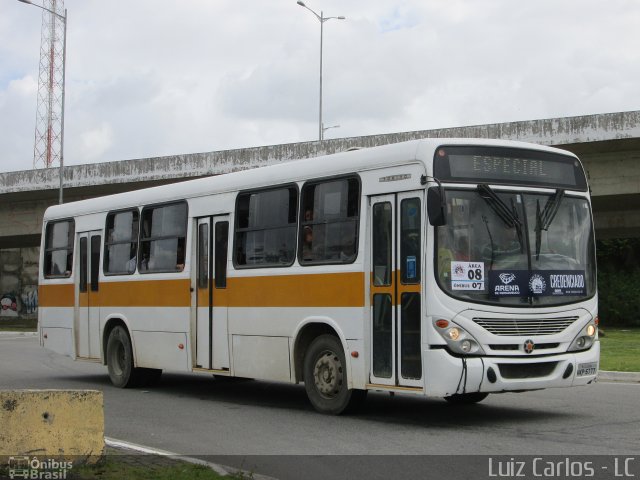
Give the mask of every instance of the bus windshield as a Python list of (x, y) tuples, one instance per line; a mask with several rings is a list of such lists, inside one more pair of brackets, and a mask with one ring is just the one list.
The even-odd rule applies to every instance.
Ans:
[(595, 254), (589, 203), (586, 198), (567, 196), (561, 188), (552, 193), (529, 193), (497, 191), (481, 183), (474, 189), (447, 189), (447, 224), (437, 228), (436, 259), (436, 277), (441, 288), (452, 297), (476, 302), (514, 306), (545, 306), (565, 304), (589, 298), (595, 294)]

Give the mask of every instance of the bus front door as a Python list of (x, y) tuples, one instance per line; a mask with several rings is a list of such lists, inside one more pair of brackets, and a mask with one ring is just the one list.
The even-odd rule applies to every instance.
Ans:
[(423, 191), (415, 191), (370, 197), (370, 254), (372, 270), (370, 274), (371, 313), (370, 326), (371, 349), (370, 360), (370, 383), (375, 384), (395, 386), (418, 387), (422, 386), (421, 319), (422, 314), (421, 287), (424, 274), (421, 270), (424, 238), (423, 225)]
[(78, 284), (77, 310), (75, 334), (76, 348), (76, 356), (80, 358), (89, 358), (96, 359), (100, 358), (100, 336), (99, 297), (99, 269), (101, 254), (101, 231), (92, 231), (90, 232), (82, 232), (77, 234), (79, 247)]
[(229, 219), (227, 215), (199, 218), (197, 222), (196, 277), (196, 367), (211, 370), (229, 371), (229, 351), (227, 323), (227, 260), (229, 229)]

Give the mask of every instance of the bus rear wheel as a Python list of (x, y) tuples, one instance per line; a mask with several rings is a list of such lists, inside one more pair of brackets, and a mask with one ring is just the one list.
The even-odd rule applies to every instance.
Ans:
[(321, 413), (337, 415), (357, 407), (363, 402), (366, 394), (365, 390), (349, 390), (348, 386), (345, 357), (343, 349), (339, 339), (332, 335), (326, 334), (318, 337), (311, 343), (304, 357), (304, 380), (306, 392), (311, 403), (316, 410)]
[(125, 328), (119, 325), (112, 329), (108, 337), (106, 354), (108, 371), (110, 379), (113, 385), (119, 388), (127, 388), (137, 386), (141, 378), (141, 373), (138, 369), (134, 368), (132, 346), (130, 338)]
[(488, 393), (474, 392), (473, 393), (457, 394), (452, 395), (444, 398), (448, 403), (455, 405), (468, 405), (478, 403), (485, 399), (489, 395)]

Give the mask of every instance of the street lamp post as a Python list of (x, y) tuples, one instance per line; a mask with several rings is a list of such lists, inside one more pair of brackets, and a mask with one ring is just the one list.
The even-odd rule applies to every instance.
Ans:
[(320, 23), (320, 50), (319, 93), (319, 140), (322, 141), (324, 134), (322, 114), (323, 72), (323, 26), (326, 21), (333, 19), (344, 20), (345, 16), (329, 17), (324, 17), (322, 10), (319, 15), (302, 1), (298, 0), (297, 4), (307, 9), (317, 18)]
[(322, 125), (322, 136), (321, 140), (324, 140), (324, 133), (328, 130), (334, 128), (340, 128), (340, 125), (336, 125), (325, 127), (323, 123)]
[(27, 4), (32, 5), (48, 12), (62, 20), (64, 27), (63, 52), (62, 81), (61, 115), (60, 151), (59, 182), (59, 204), (63, 204), (63, 186), (64, 164), (64, 125), (65, 103), (65, 88), (66, 66), (66, 50), (67, 28), (67, 22), (68, 16), (66, 7), (64, 12), (64, 16), (43, 6), (33, 3), (29, 0), (17, 0), (20, 2)]

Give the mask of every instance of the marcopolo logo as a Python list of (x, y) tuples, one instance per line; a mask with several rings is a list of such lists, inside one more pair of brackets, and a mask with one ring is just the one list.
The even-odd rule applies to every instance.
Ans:
[(530, 339), (529, 339), (524, 342), (523, 348), (525, 352), (525, 353), (530, 354), (534, 351), (535, 347), (535, 346), (534, 342)]
[(40, 460), (36, 457), (31, 458), (27, 456), (11, 456), (8, 461), (9, 473), (10, 479), (41, 480), (63, 480), (67, 479), (67, 472), (73, 468), (73, 461), (63, 461), (52, 459)]
[(543, 276), (539, 274), (535, 274), (530, 277), (529, 284), (530, 291), (534, 294), (543, 294), (547, 287), (546, 282)]

